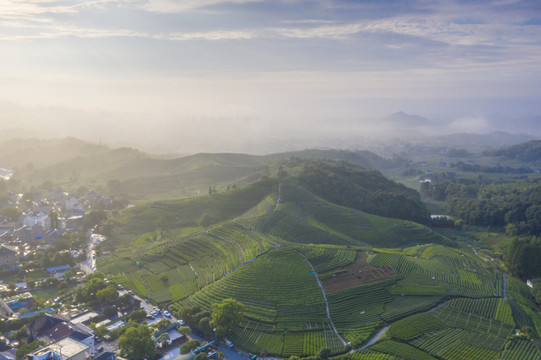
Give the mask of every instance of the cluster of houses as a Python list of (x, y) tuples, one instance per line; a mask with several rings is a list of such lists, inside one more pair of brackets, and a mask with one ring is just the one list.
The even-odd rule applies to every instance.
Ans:
[[(45, 344), (35, 351), (27, 355), (27, 360), (85, 360), (93, 358), (97, 351), (95, 344), (94, 331), (82, 323), (78, 321), (81, 315), (71, 318), (69, 316), (52, 313), (44, 313), (26, 325), (26, 331), (29, 341), (39, 340)], [(12, 360), (15, 359), (14, 352), (9, 343), (4, 339), (0, 339), (0, 348), (4, 349), (0, 353), (0, 359)], [(116, 358), (114, 353), (105, 353), (102, 360), (108, 360)]]
[(92, 191), (88, 191), (84, 196), (76, 197), (60, 190), (45, 190), (32, 192), (31, 197), (20, 194), (8, 193), (7, 200), (0, 204), (0, 210), (9, 207), (19, 209), (22, 213), (16, 220), (5, 216), (0, 216), (0, 267), (5, 271), (17, 269), (19, 257), (24, 254), (19, 244), (26, 244), (36, 241), (41, 241), (47, 244), (51, 244), (66, 231), (76, 231), (81, 229), (85, 215), (88, 210), (108, 208), (111, 204), (111, 200)]

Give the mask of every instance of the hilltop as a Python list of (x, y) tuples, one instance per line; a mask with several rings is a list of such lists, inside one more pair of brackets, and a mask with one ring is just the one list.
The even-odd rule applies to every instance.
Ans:
[(69, 138), (61, 140), (17, 140), (1, 143), (5, 156), (0, 158), (1, 167), (8, 168), (17, 167), (18, 179), (25, 179), (25, 183), (31, 186), (38, 186), (45, 182), (64, 187), (74, 187), (85, 186), (95, 188), (99, 186), (110, 191), (109, 183), (114, 180), (117, 185), (110, 194), (136, 200), (161, 199), (185, 196), (194, 196), (212, 186), (221, 189), (234, 185), (239, 186), (254, 182), (264, 175), (276, 174), (279, 165), (288, 166), (287, 164), (308, 158), (318, 158), (339, 161), (346, 161), (369, 169), (382, 169), (394, 166), (393, 162), (368, 151), (323, 150), (310, 149), (265, 155), (256, 155), (229, 153), (203, 153), (185, 156), (154, 156), (139, 150), (125, 147), (113, 149), (99, 145), (95, 145), (76, 139)]

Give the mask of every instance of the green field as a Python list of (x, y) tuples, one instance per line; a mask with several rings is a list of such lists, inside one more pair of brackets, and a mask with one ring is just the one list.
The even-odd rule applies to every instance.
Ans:
[[(325, 346), (334, 354), (343, 354), (346, 342), (358, 349), (386, 325), (390, 326), (383, 339), (368, 349), (347, 356), (353, 359), (385, 359), (390, 357), (418, 359), (495, 359), (505, 352), (509, 359), (523, 353), (533, 354), (531, 348), (513, 339), (513, 329), (529, 325), (537, 339), (541, 330), (541, 320), (530, 292), (522, 282), (508, 277), (507, 301), (503, 299), (502, 274), (494, 267), (473, 254), (470, 248), (458, 248), (457, 243), (424, 226), (408, 221), (386, 218), (329, 203), (304, 188), (293, 178), (282, 182), (267, 180), (227, 192), (180, 200), (162, 201), (136, 206), (114, 215), (117, 238), (108, 255), (100, 257), (99, 269), (127, 287), (163, 306), (170, 305), (173, 312), (184, 306), (195, 306), (207, 311), (224, 299), (233, 297), (245, 305), (244, 321), (227, 336), (240, 348), (256, 354), (265, 349), (269, 355), (280, 357), (315, 355)], [(368, 282), (360, 275), (375, 270), (378, 275)], [(331, 286), (319, 287), (318, 279)], [(326, 300), (331, 318), (327, 317)], [(210, 221), (202, 223), (206, 216)]]

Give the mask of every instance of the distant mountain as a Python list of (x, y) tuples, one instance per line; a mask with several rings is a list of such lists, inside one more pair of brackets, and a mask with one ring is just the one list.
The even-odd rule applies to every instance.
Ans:
[(9, 168), (17, 167), (20, 178), (32, 185), (36, 186), (48, 181), (54, 184), (96, 186), (105, 185), (111, 180), (117, 180), (123, 183), (119, 194), (129, 195), (136, 199), (157, 199), (183, 195), (191, 191), (205, 191), (210, 186), (226, 186), (247, 184), (256, 181), (264, 174), (277, 174), (279, 163), (288, 168), (302, 163), (302, 159), (322, 159), (336, 161), (345, 161), (369, 169), (385, 169), (393, 166), (393, 162), (368, 151), (356, 151), (311, 149), (260, 156), (247, 154), (225, 153), (203, 153), (174, 158), (166, 158), (156, 157), (135, 149), (125, 147), (116, 149), (95, 145), (77, 139), (69, 138), (60, 140), (17, 140), (2, 143), (5, 162), (0, 162), (0, 167)]
[(431, 126), (435, 124), (433, 122), (421, 116), (417, 115), (411, 115), (401, 111), (399, 111), (385, 117), (378, 119), (380, 121), (387, 124), (400, 127), (412, 127)]
[(486, 134), (458, 133), (439, 136), (429, 139), (430, 143), (442, 146), (461, 148), (465, 148), (472, 151), (479, 150), (493, 149), (505, 146), (510, 146), (531, 140), (535, 138), (534, 136), (527, 134), (513, 134), (501, 131), (495, 131)]
[(64, 139), (49, 140), (39, 139), (13, 139), (0, 142), (0, 167), (9, 168), (17, 168), (21, 169), (24, 167), (35, 169), (52, 166), (60, 162), (80, 156), (91, 156), (111, 151), (105, 146), (92, 144), (75, 138), (66, 138)]

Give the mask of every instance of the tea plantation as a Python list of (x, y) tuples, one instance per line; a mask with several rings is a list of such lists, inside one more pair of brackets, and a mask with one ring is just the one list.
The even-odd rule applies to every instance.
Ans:
[[(264, 349), (270, 357), (312, 356), (324, 347), (343, 359), (539, 359), (537, 343), (515, 335), (518, 329), (531, 329), (530, 336), (535, 340), (541, 336), (541, 319), (528, 287), (507, 275), (507, 288), (504, 293), (503, 275), (496, 267), (474, 255), (469, 247), (460, 248), (456, 243), (425, 226), (408, 221), (381, 217), (330, 203), (308, 191), (293, 178), (280, 182), (268, 180), (222, 194), (203, 195), (198, 198), (141, 205), (114, 215), (118, 241), (107, 256), (100, 257), (99, 269), (126, 287), (177, 313), (183, 306), (194, 306), (207, 311), (225, 298), (234, 298), (245, 305), (244, 320), (229, 336), (236, 346), (248, 352), (257, 353)], [(376, 333), (388, 325), (387, 332), (370, 347), (361, 349)]]

